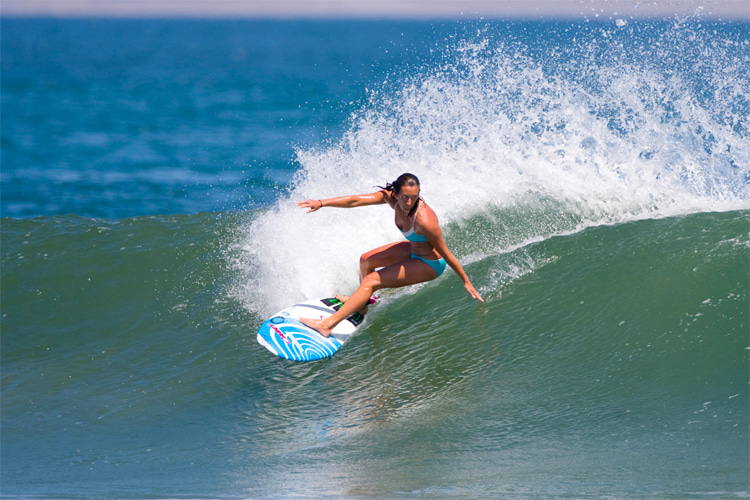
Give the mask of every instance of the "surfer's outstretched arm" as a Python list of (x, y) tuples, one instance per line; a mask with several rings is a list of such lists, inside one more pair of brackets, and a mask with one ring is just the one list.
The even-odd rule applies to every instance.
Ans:
[(456, 257), (452, 254), (445, 241), (436, 214), (430, 209), (424, 211), (420, 221), (421, 228), (430, 243), (433, 247), (445, 260), (448, 265), (453, 269), (463, 282), (466, 290), (471, 297), (483, 303), (484, 301), (471, 282), (468, 276)]
[(481, 302), (485, 301), (474, 287), (466, 273), (457, 259), (450, 251), (445, 243), (443, 242), (442, 247), (436, 247), (444, 258), (446, 262), (456, 273), (462, 280), (465, 288), (471, 297)]
[(351, 208), (372, 205), (383, 204), (387, 203), (386, 197), (391, 195), (384, 190), (367, 194), (351, 195), (325, 199), (309, 199), (296, 204), (301, 208), (308, 208), (308, 213), (314, 212), (324, 207)]

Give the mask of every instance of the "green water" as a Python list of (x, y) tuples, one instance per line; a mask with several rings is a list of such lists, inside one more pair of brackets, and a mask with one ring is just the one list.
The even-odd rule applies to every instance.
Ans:
[[(588, 228), (481, 257), (466, 266), (487, 302), (482, 305), (467, 302), (460, 282), (452, 272), (420, 288), (385, 294), (361, 331), (332, 359), (305, 365), (276, 359), (254, 341), (262, 317), (233, 295), (232, 250), (238, 231), (254, 216), (203, 214), (106, 222), (70, 217), (3, 222), (3, 454), (21, 458), (4, 462), (4, 493), (61, 496), (194, 496), (263, 497), (310, 491), (316, 496), (593, 498), (610, 495), (619, 498), (713, 496), (731, 498), (748, 490), (748, 213), (728, 211)], [(189, 478), (176, 488), (169, 476), (189, 473)]]

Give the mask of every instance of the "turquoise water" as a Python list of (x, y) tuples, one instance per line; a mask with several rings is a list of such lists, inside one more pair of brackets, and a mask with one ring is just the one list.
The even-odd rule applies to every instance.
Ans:
[[(748, 157), (748, 25), (708, 24), (696, 19), (663, 23), (401, 23), (102, 21), (2, 20), (2, 364), (1, 495), (10, 498), (275, 498), (279, 497), (476, 498), (748, 498), (749, 416), (750, 173)], [(266, 316), (299, 299), (350, 291), (356, 286), (358, 254), (399, 237), (388, 209), (328, 210), (306, 215), (294, 201), (368, 191), (408, 169), (421, 177), (424, 197), (438, 212), (447, 241), (487, 302), (471, 302), (453, 271), (421, 286), (385, 293), (360, 331), (330, 360), (298, 364), (278, 359), (256, 343), (255, 331)]]

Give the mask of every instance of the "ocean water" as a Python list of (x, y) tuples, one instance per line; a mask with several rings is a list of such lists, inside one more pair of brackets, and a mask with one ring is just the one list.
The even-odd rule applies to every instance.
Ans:
[[(623, 17), (595, 22), (195, 21), (32, 20), (2, 19), (1, 196), (1, 398), (0, 495), (9, 498), (747, 498), (750, 494), (750, 126), (750, 24), (709, 22), (698, 17), (652, 22)], [(308, 364), (281, 361), (256, 343), (255, 332), (265, 317), (297, 300), (354, 290), (360, 253), (400, 237), (385, 207), (303, 213), (294, 201), (370, 191), (406, 170), (420, 176), (423, 197), (437, 210), (448, 243), (487, 302), (472, 302), (451, 270), (428, 284), (386, 292), (360, 331), (333, 358)]]

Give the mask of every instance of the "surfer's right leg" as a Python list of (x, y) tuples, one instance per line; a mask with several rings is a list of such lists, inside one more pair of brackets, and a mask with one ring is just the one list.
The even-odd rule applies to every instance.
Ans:
[(407, 241), (400, 241), (393, 243), (387, 244), (369, 251), (360, 256), (360, 282), (368, 275), (376, 270), (402, 261), (411, 257), (411, 243)]
[[(406, 240), (387, 244), (369, 251), (360, 256), (360, 283), (368, 275), (376, 270), (405, 260), (411, 257), (411, 243)], [(345, 303), (351, 297), (343, 295), (336, 295), (336, 298)], [(367, 312), (367, 305), (357, 312), (364, 314)]]

